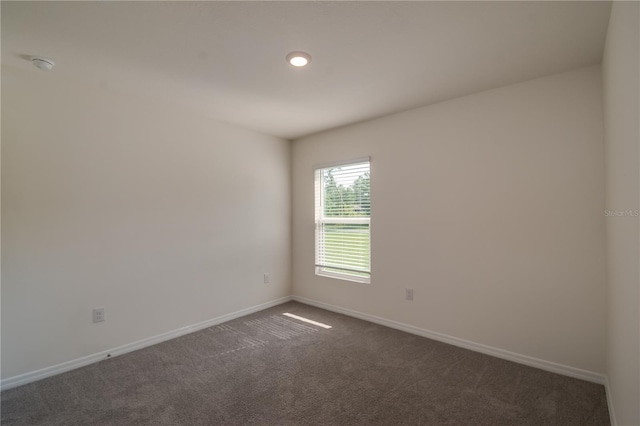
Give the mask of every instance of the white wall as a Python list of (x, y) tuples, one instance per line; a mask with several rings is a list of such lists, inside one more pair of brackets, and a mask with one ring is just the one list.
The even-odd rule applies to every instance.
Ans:
[[(199, 117), (178, 109), (66, 80), (58, 73), (2, 68), (2, 378), (6, 378), (98, 352), (289, 295), (290, 284), (290, 142)], [(92, 325), (91, 310), (98, 306), (105, 306), (107, 322)], [(263, 272), (271, 273), (271, 284), (263, 285)]]
[[(605, 372), (605, 313), (603, 128), (600, 66), (595, 66), (484, 92), (304, 138), (293, 143), (293, 286), (295, 295), (548, 361), (598, 373)], [(314, 276), (314, 224), (313, 165), (371, 155), (372, 221), (372, 283), (368, 285)], [(404, 301), (404, 287), (414, 288), (414, 302)]]
[[(618, 425), (640, 425), (640, 340), (639, 243), (639, 218), (635, 215), (639, 208), (640, 174), (639, 170), (640, 118), (639, 98), (640, 10), (638, 2), (613, 2), (603, 62), (605, 129), (606, 187), (606, 208), (612, 215), (606, 217), (606, 249), (608, 293), (608, 317), (607, 370), (611, 407)], [(624, 211), (632, 211), (630, 216)]]

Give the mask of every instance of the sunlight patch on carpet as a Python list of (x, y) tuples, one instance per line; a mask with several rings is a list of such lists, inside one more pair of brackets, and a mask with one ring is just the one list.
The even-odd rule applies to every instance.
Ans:
[(283, 313), (283, 315), (299, 320), (305, 322), (327, 329), (331, 329), (333, 327), (331, 326), (318, 322), (296, 315), (289, 313)]

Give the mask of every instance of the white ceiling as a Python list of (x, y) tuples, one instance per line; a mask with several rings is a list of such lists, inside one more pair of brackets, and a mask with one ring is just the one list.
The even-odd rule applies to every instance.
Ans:
[[(115, 90), (133, 92), (151, 99), (164, 98), (215, 118), (266, 133), (292, 139), (315, 132), (483, 90), (601, 62), (610, 8), (609, 2), (2, 2), (2, 63), (39, 73), (26, 59), (32, 55), (48, 56), (58, 63), (49, 78), (78, 78)], [(305, 69), (294, 69), (285, 62), (286, 53), (298, 49), (310, 53), (314, 61)]]

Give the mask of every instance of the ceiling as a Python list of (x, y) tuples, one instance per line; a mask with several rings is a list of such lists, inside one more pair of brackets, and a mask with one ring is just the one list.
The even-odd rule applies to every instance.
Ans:
[[(43, 55), (57, 62), (49, 78), (73, 78), (94, 83), (110, 89), (135, 93), (150, 99), (167, 100), (198, 111), (210, 117), (288, 139), (496, 87), (601, 62), (610, 8), (607, 2), (145, 2), (2, 2), (2, 64), (41, 73), (28, 62), (29, 55)], [(306, 69), (296, 69), (287, 64), (284, 57), (292, 50), (306, 51), (314, 58)]]

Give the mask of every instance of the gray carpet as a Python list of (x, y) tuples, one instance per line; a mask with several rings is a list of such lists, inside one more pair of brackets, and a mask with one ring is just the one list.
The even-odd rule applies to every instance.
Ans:
[[(388, 425), (610, 425), (603, 386), (542, 371), (294, 302), (290, 302), (221, 325), (31, 384), (1, 392), (2, 425)], [(284, 316), (285, 311), (333, 326), (330, 330)]]

